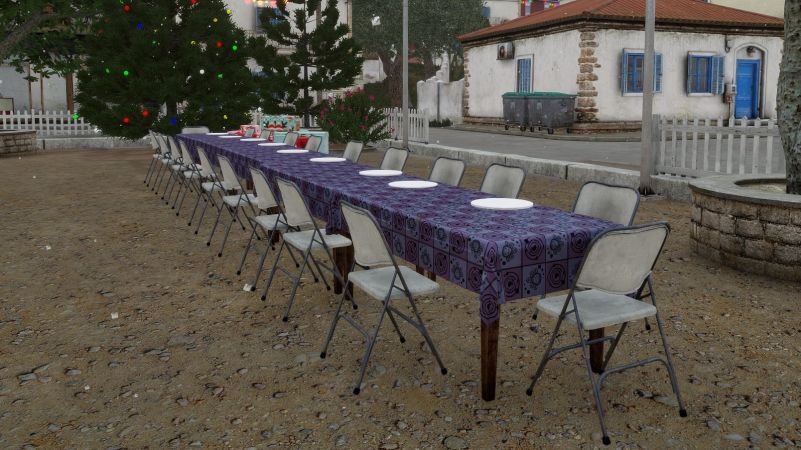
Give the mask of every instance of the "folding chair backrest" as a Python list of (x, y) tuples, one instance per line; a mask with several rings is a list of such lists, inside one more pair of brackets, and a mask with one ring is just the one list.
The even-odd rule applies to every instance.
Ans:
[(165, 139), (164, 135), (158, 134), (156, 134), (156, 140), (159, 147), (160, 151), (163, 156), (169, 154), (170, 150)]
[(205, 126), (189, 126), (191, 127), (186, 127), (182, 128), (182, 134), (205, 134), (210, 132), (209, 128)]
[(202, 147), (197, 147), (197, 152), (201, 167), (201, 175), (205, 178), (211, 179), (216, 177), (215, 173), (208, 157), (205, 151)]
[(277, 202), (265, 175), (261, 170), (251, 167), (250, 170), (251, 178), (253, 181), (255, 191), (257, 198), (257, 202), (259, 209), (266, 210), (277, 206)]
[(393, 260), (384, 237), (376, 221), (369, 211), (354, 206), (349, 203), (343, 201), (341, 204), (342, 212), (349, 229), (354, 248), (354, 258), (357, 263), (364, 267), (371, 267), (390, 264), (393, 264)]
[(388, 170), (395, 170), (402, 171), (408, 158), (409, 153), (407, 150), (390, 147), (386, 152), (379, 169)]
[(578, 195), (573, 209), (573, 213), (604, 219), (621, 225), (628, 226), (632, 224), (640, 201), (640, 196), (638, 191), (629, 187), (608, 185), (596, 182), (587, 182), (582, 187)]
[(525, 172), (522, 168), (497, 164), (493, 164), (488, 167), (481, 185), (480, 191), (504, 198), (517, 198), (521, 190), (526, 176)]
[(228, 183), (238, 183), (238, 178), (228, 158), (222, 155), (218, 155), (218, 161), (220, 168), (223, 182)]
[(306, 143), (305, 147), (303, 147), (307, 150), (313, 151), (315, 152), (319, 151), (322, 142), (322, 138), (319, 136), (310, 136)]
[(313, 219), (301, 194), (300, 190), (296, 184), (281, 178), (277, 178), (276, 180), (283, 203), (283, 211), (288, 225), (295, 227), (305, 226), (314, 223)]
[(150, 143), (154, 151), (159, 149), (158, 144), (156, 140), (155, 133), (151, 130), (149, 130), (149, 137)]
[(576, 278), (575, 287), (585, 289), (596, 289), (615, 294), (630, 294), (639, 290), (651, 272), (669, 234), (669, 226), (664, 222), (658, 222), (653, 224), (609, 230), (595, 238), (588, 249)]
[(285, 138), (284, 143), (288, 145), (294, 146), (299, 136), (299, 134), (294, 132), (290, 132), (286, 134)]
[(350, 141), (347, 145), (343, 155), (344, 158), (354, 163), (357, 163), (360, 157), (364, 144), (358, 141)]
[(172, 136), (167, 136), (167, 140), (169, 144), (170, 152), (170, 154), (173, 160), (177, 160), (177, 159), (181, 158), (181, 153), (179, 148), (175, 141), (174, 137)]
[(178, 141), (181, 151), (182, 159), (184, 164), (187, 165), (193, 164), (194, 162), (190, 152), (188, 150), (184, 141), (180, 140)]
[(458, 186), (460, 183), (464, 173), (465, 168), (465, 164), (462, 160), (444, 157), (439, 157), (435, 162), (429, 175), (429, 180), (435, 182), (452, 186)]

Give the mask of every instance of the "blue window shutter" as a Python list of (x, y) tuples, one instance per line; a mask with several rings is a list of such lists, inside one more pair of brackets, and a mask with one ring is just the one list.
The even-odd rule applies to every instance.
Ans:
[(654, 70), (654, 92), (658, 93), (662, 93), (662, 86), (663, 64), (663, 59), (661, 53), (655, 53)]
[(725, 90), (725, 56), (714, 56), (712, 59), (712, 71), (713, 75), (712, 82), (712, 93), (716, 95), (722, 95)]
[(695, 75), (696, 66), (695, 61), (695, 57), (691, 55), (688, 55), (687, 62), (687, 94), (690, 94), (694, 92), (695, 84), (696, 84)]
[(621, 92), (624, 94), (628, 93), (628, 58), (629, 54), (624, 51), (622, 56), (620, 78)]

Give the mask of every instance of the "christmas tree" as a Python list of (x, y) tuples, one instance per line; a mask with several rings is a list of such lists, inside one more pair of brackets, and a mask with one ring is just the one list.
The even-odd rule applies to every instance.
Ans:
[(258, 101), (254, 94), (253, 77), (247, 66), (248, 51), (245, 33), (234, 25), (223, 0), (126, 0), (105, 2), (91, 33), (84, 43), (87, 55), (84, 68), (78, 74), (79, 92), (76, 97), (81, 115), (97, 126), (107, 135), (140, 139), (151, 128), (167, 133), (179, 132), (184, 125), (205, 125), (216, 130), (231, 129), (250, 121), (249, 111)]
[[(339, 23), (339, 13), (336, 0), (328, 0), (327, 5), (323, 8), (320, 0), (277, 0), (275, 8), (266, 8), (262, 14), (261, 21), (267, 39), (266, 44), (268, 51), (254, 51), (255, 58), (262, 67), (269, 67), (279, 53), (279, 47), (290, 47), (292, 53), (286, 57), (288, 65), (276, 64), (283, 73), (275, 72), (266, 76), (273, 90), (282, 85), (286, 103), (292, 104), (295, 114), (303, 114), (307, 125), (311, 108), (314, 103), (313, 92), (319, 93), (349, 87), (361, 72), (363, 61), (358, 48), (349, 33), (349, 26)], [(300, 6), (290, 13), (286, 3), (292, 3)], [(263, 61), (262, 55), (269, 59)]]

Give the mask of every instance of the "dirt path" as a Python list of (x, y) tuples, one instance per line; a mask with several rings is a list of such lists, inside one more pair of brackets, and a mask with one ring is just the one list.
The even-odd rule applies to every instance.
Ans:
[[(586, 375), (578, 353), (569, 353), (550, 364), (532, 399), (524, 393), (554, 322), (541, 318), (542, 330), (532, 332), (532, 301), (509, 304), (502, 311), (498, 399), (488, 404), (479, 398), (479, 317), (475, 295), (442, 281), (441, 295), (420, 302), (422, 313), (450, 371), (443, 377), (414, 331), (406, 327), (407, 343), (401, 346), (388, 328), (376, 348), (362, 395), (351, 395), (364, 340), (348, 327), (340, 326), (327, 359), (317, 358), (332, 313), (333, 299), (320, 285), (304, 284), (289, 323), (280, 322), (289, 283), (281, 277), (266, 304), (242, 289), (254, 271), (255, 259), (251, 259), (242, 278), (234, 275), (247, 235), (235, 231), (222, 259), (204, 245), (211, 221), (207, 221), (198, 237), (141, 183), (150, 157), (147, 151), (80, 151), (0, 159), (0, 338), (0, 447), (79, 448), (313, 448), (444, 448), (531, 448), (589, 448), (602, 445)], [(664, 201), (644, 201), (636, 222), (668, 219), (674, 230), (656, 274), (656, 286), (690, 416), (683, 420), (672, 405), (666, 372), (654, 366), (611, 377), (603, 392), (612, 441), (625, 448), (716, 448), (801, 446), (801, 364), (800, 285), (745, 275), (691, 255), (688, 243), (689, 205)], [(555, 179), (533, 177), (527, 181), (522, 197), (550, 206), (569, 208), (579, 186)], [(657, 349), (658, 335), (632, 324), (616, 356), (618, 362)], [(361, 321), (374, 324), (376, 308), (362, 297)], [(430, 161), (416, 158), (408, 164), (411, 173), (426, 175)], [(470, 168), (464, 184), (477, 187), (483, 169)], [(372, 152), (365, 160), (374, 164), (381, 156)]]

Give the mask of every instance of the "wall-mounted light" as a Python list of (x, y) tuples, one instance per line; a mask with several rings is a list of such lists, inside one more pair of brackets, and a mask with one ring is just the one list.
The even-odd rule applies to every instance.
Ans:
[(754, 56), (757, 50), (754, 46), (748, 46), (746, 49), (748, 56)]
[(732, 44), (730, 36), (726, 35), (725, 38), (725, 45), (724, 43), (725, 52), (728, 53), (731, 51), (732, 45)]

